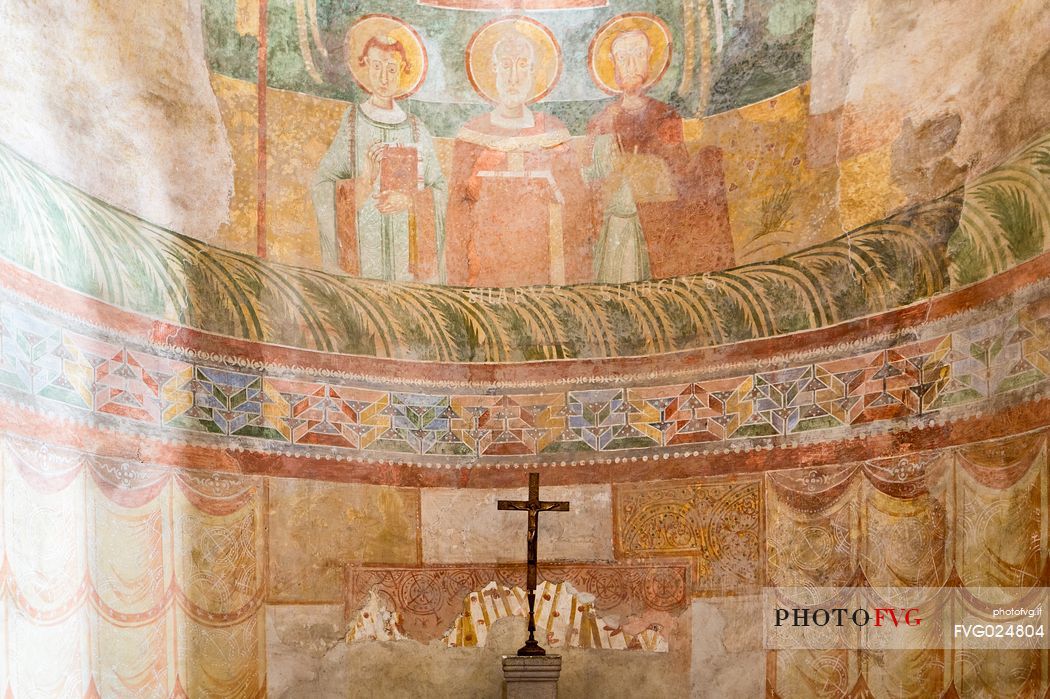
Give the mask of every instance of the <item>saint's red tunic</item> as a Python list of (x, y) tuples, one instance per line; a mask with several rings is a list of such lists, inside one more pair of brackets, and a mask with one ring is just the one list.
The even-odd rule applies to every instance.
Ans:
[(575, 283), (591, 280), (594, 238), (588, 193), (567, 131), (558, 118), (542, 113), (533, 113), (534, 124), (527, 128), (507, 128), (493, 124), (490, 113), (474, 118), (462, 128), (454, 144), (446, 230), (446, 262), (448, 284), (485, 287)]
[(672, 107), (646, 96), (646, 107), (637, 111), (626, 111), (617, 102), (609, 106), (589, 123), (588, 132), (593, 135), (615, 134), (624, 153), (654, 154), (666, 162), (677, 186), (677, 201), (636, 204), (649, 256), (652, 278), (662, 278), (723, 269), (733, 266), (735, 261), (724, 179), (721, 149), (709, 145), (691, 157), (684, 144), (682, 119)]

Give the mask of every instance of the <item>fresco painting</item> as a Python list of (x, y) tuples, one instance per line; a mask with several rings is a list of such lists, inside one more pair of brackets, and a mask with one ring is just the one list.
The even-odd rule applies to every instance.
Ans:
[(477, 92), (494, 106), (491, 111), (469, 120), (458, 132), (454, 143), (450, 190), (448, 263), (450, 284), (473, 286), (518, 286), (586, 281), (591, 246), (589, 205), (576, 155), (569, 143), (570, 135), (559, 118), (528, 107), (550, 93), (562, 70), (560, 50), (551, 32), (537, 22), (511, 18), (492, 21), (471, 37), (466, 57), (468, 74)]
[[(5, 678), (10, 696), (31, 696), (58, 676), (69, 696), (121, 695), (128, 689), (151, 696), (271, 696), (306, 688), (330, 697), (368, 692), (409, 696), (455, 686), (468, 692), (501, 651), (506, 619), (520, 617), (522, 572), (485, 551), (459, 551), (456, 564), (418, 554), (448, 545), (443, 527), (454, 527), (469, 539), (492, 540), (490, 521), (477, 522), (477, 504), (517, 491), (483, 485), (441, 512), (441, 526), (422, 518), (450, 490), (226, 472), (171, 464), (172, 451), (153, 451), (155, 461), (136, 463), (130, 478), (127, 457), (143, 443), (130, 439), (105, 456), (62, 443), (6, 434), (0, 440), (0, 499), (7, 521), (33, 521), (31, 544), (47, 550), (47, 567), (35, 563), (33, 547), (4, 538), (4, 598), (13, 629), (0, 640), (15, 669)], [(872, 696), (895, 696), (894, 688), (916, 685), (925, 697), (979, 696), (1005, 688), (1014, 696), (1041, 696), (1046, 690), (1047, 649), (974, 652), (949, 639), (939, 648), (894, 653), (911, 661), (888, 664), (886, 651), (761, 650), (758, 588), (847, 587), (853, 579), (875, 586), (942, 585), (955, 604), (967, 604), (984, 624), (996, 619), (975, 594), (993, 581), (1020, 589), (1029, 603), (1045, 581), (1047, 436), (1046, 427), (1018, 435), (860, 461), (834, 460), (821, 466), (681, 479), (654, 471), (648, 480), (564, 486), (575, 494), (594, 492), (601, 505), (577, 516), (588, 529), (606, 529), (613, 558), (585, 554), (540, 567), (544, 645), (589, 670), (562, 678), (566, 691), (617, 691), (629, 680), (644, 695), (680, 696), (690, 623), (727, 643), (732, 672), (731, 696), (754, 696), (767, 686), (779, 696), (849, 696), (853, 687), (875, 686)], [(406, 658), (426, 658), (434, 669), (400, 680), (392, 669)], [(711, 620), (712, 608), (739, 619), (731, 630)], [(306, 644), (339, 650), (322, 661)], [(338, 667), (368, 666), (351, 681)], [(437, 661), (441, 657), (470, 673), (459, 676)], [(143, 584), (159, 577), (169, 585)]]
[(594, 136), (592, 178), (600, 184), (601, 231), (595, 257), (595, 281), (619, 283), (725, 269), (735, 261), (729, 224), (720, 149), (710, 146), (692, 155), (685, 149), (682, 119), (674, 109), (645, 93), (664, 74), (670, 58), (671, 38), (669, 28), (656, 17), (632, 13), (612, 19), (598, 31), (589, 49), (591, 74), (602, 89), (621, 97), (606, 107), (588, 124), (588, 132)]
[[(797, 88), (806, 77), (805, 51), (812, 29), (812, 8), (800, 3), (789, 42), (801, 58), (785, 62), (786, 50), (742, 36), (758, 27), (768, 40), (783, 2), (650, 2), (617, 13), (603, 3), (556, 3), (513, 11), (471, 3), (423, 8), (408, 2), (374, 12), (368, 7), (346, 8), (333, 3), (270, 3), (266, 18), (267, 98), (261, 171), (238, 178), (237, 191), (256, 190), (255, 202), (235, 196), (234, 207), (255, 205), (262, 213), (255, 224), (259, 250), (273, 258), (364, 278), (476, 287), (622, 283), (726, 269), (737, 263), (722, 148), (695, 140), (701, 116), (719, 110), (710, 105), (714, 81), (725, 82), (722, 111), (744, 107), (749, 99)], [(258, 9), (205, 2), (207, 46), (216, 89), (229, 129), (242, 119), (225, 96), (241, 80), (252, 80), (250, 48), (259, 32)], [(782, 66), (784, 73), (753, 84), (730, 78), (733, 41), (747, 41), (752, 61)], [(387, 58), (398, 65), (400, 87), (380, 97), (364, 62), (385, 45)], [(383, 190), (398, 157), (406, 172), (414, 154), (419, 177), (411, 192)], [(225, 227), (219, 243), (237, 249), (242, 234)], [(317, 153), (317, 131), (333, 133), (323, 154)], [(509, 53), (520, 53), (521, 69), (504, 67)], [(281, 117), (283, 109), (295, 109), (295, 118)], [(231, 212), (231, 220), (252, 219)]]
[(353, 25), (348, 36), (351, 71), (369, 96), (366, 101), (348, 108), (332, 143), (314, 176), (312, 191), (318, 226), (323, 267), (365, 277), (397, 281), (433, 279), (444, 263), (444, 206), (447, 199), (445, 183), (430, 134), (418, 118), (406, 114), (396, 102), (418, 89), (426, 77), (427, 57), (419, 35), (393, 17), (367, 16)]
[[(228, 0), (115, 5), (42, 0), (12, 4), (0, 26), (0, 57), (9, 58), (8, 26), (34, 99), (8, 104), (0, 69), (0, 548), (0, 695), (7, 697), (499, 696), (499, 657), (520, 645), (525, 613), (520, 519), (497, 510), (497, 500), (522, 498), (526, 472), (541, 472), (546, 496), (572, 505), (539, 529), (538, 640), (564, 659), (559, 691), (567, 697), (1048, 697), (1050, 649), (980, 650), (941, 632), (933, 605), (924, 649), (782, 649), (763, 639), (764, 592), (800, 606), (799, 589), (876, 590), (923, 585), (982, 624), (1001, 622), (981, 588), (1011, 589), (1010, 605), (1050, 607), (1050, 52), (1050, 6), (1040, 0), (922, 4), (867, 0)], [(37, 11), (54, 17), (68, 41), (25, 44), (41, 23)], [(90, 102), (102, 81), (112, 108)]]
[[(336, 0), (270, 0), (262, 26), (259, 21), (259, 3), (207, 0), (204, 4), (204, 33), (206, 56), (212, 72), (253, 83), (257, 76), (257, 53), (260, 28), (266, 28), (268, 55), (268, 84), (272, 88), (345, 101), (359, 101), (361, 89), (351, 72), (346, 40), (349, 28), (364, 15), (391, 15), (420, 32), (434, 73), (410, 100), (408, 111), (420, 115), (437, 137), (452, 137), (464, 122), (486, 110), (484, 99), (474, 93), (464, 59), (469, 38), (484, 25), (497, 19), (523, 15), (545, 26), (560, 46), (565, 67), (545, 105), (576, 134), (583, 134), (588, 120), (602, 108), (603, 91), (593, 83), (587, 66), (587, 46), (601, 26), (622, 13), (642, 13), (659, 17), (673, 32), (672, 59), (664, 79), (655, 88), (660, 98), (672, 101), (689, 117), (720, 113), (769, 98), (804, 82), (809, 76), (815, 5), (808, 0), (635, 0), (630, 3), (574, 0), (537, 0), (509, 3), (502, 0), (458, 0), (454, 9), (441, 2), (367, 0), (352, 4)], [(708, 99), (701, 104), (700, 90), (708, 92)]]
[[(12, 232), (0, 242), (2, 255), (50, 280), (138, 312), (220, 335), (343, 354), (434, 361), (489, 362), (609, 358), (695, 349), (825, 327), (906, 306), (990, 278), (1043, 253), (1050, 242), (1043, 225), (1050, 220), (1050, 134), (1029, 143), (966, 187), (775, 260), (738, 266), (730, 270), (624, 284), (583, 284), (566, 287), (543, 286), (498, 290), (387, 283), (287, 265), (231, 251), (161, 229), (101, 203), (52, 178), (0, 147), (0, 219)], [(78, 255), (90, 268), (63, 266), (48, 258), (53, 249)], [(462, 145), (473, 153), (485, 152), (473, 144)]]

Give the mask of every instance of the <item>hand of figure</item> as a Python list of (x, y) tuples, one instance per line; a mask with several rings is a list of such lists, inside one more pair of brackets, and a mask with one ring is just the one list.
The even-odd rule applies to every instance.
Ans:
[(380, 213), (386, 214), (395, 213), (407, 210), (411, 205), (411, 199), (405, 193), (396, 191), (389, 191), (381, 194), (378, 201), (377, 208)]
[(380, 169), (380, 164), (383, 157), (386, 144), (380, 142), (372, 145), (367, 152), (368, 166), (367, 179), (371, 182), (378, 176)]

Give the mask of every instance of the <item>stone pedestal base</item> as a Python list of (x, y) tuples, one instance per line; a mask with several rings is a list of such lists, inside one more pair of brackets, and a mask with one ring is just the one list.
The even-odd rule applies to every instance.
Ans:
[(561, 668), (561, 655), (529, 656), (514, 656), (502, 656), (502, 662), (504, 677), (503, 699), (557, 699), (557, 684)]

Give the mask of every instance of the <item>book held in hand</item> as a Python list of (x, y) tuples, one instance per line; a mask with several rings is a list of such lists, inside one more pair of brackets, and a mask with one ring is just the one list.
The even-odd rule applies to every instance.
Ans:
[(384, 147), (380, 163), (380, 189), (382, 193), (393, 191), (410, 194), (416, 191), (418, 187), (418, 151), (414, 146), (397, 146)]

